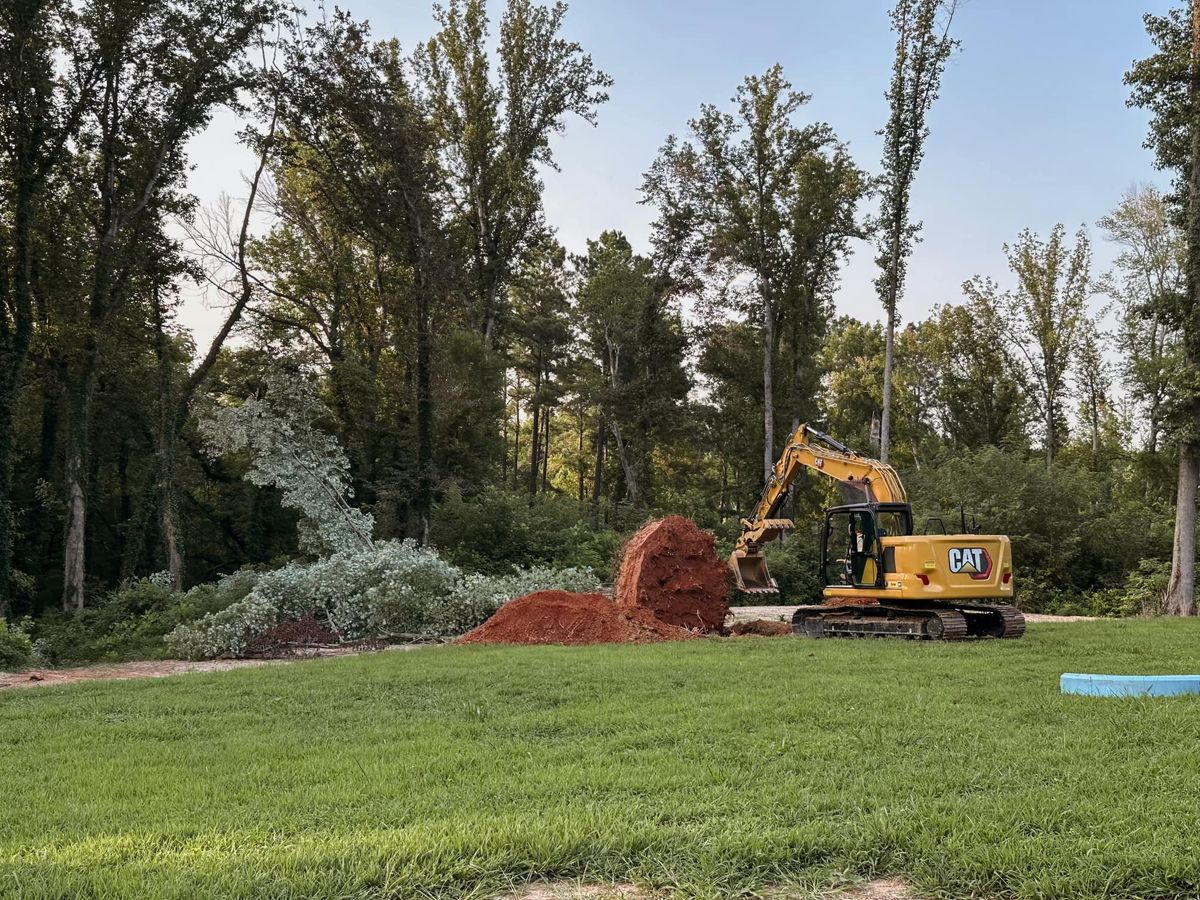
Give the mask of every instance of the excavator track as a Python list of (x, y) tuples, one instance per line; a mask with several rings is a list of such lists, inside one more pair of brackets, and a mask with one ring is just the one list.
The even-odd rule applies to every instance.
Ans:
[(1024, 616), (1013, 606), (983, 604), (932, 606), (872, 605), (846, 606), (800, 606), (793, 615), (793, 632), (802, 636), (817, 638), (844, 637), (893, 637), (915, 640), (957, 641), (973, 638), (1018, 638), (1025, 630)]
[(1025, 617), (1016, 607), (1005, 604), (956, 604), (955, 608), (963, 611), (968, 620), (972, 636), (1008, 639), (1016, 639), (1024, 635), (1026, 628)]

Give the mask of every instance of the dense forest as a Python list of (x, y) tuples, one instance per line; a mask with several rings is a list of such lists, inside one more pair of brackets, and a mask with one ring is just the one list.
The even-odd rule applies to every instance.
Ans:
[[(622, 537), (655, 513), (684, 513), (730, 542), (792, 427), (806, 421), (901, 470), (919, 519), (973, 520), (1014, 540), (1019, 600), (1026, 609), (1114, 614), (1192, 612), (1200, 370), (1200, 226), (1195, 179), (1200, 113), (1188, 10), (1146, 21), (1158, 51), (1125, 74), (1133, 102), (1153, 113), (1150, 143), (1173, 183), (1114, 192), (1109, 216), (1011, 235), (988, 272), (967, 272), (920, 321), (899, 321), (895, 310), (920, 227), (908, 214), (945, 60), (955, 52), (952, 3), (902, 0), (891, 15), (897, 50), (881, 159), (860, 159), (777, 65), (729, 87), (735, 97), (696, 97), (695, 118), (647, 161), (640, 201), (655, 213), (651, 244), (637, 248), (618, 230), (602, 232), (577, 249), (562, 246), (540, 200), (557, 143), (602, 117), (611, 80), (583, 47), (565, 37), (566, 5), (510, 0), (493, 22), (482, 0), (454, 0), (436, 9), (437, 29), (423, 44), (403, 48), (345, 12), (299, 18), (271, 0), (9, 0), (0, 11), (0, 602), (8, 619), (78, 616), (120, 585), (153, 575), (176, 592), (246, 567), (273, 567), (311, 553), (284, 475), (254, 469), (256, 419), (221, 428), (221, 413), (253, 401), (324, 436), (332, 459), (343, 451), (351, 501), (381, 540), (413, 538), (470, 572), (501, 575), (516, 565), (589, 566), (604, 579)], [(238, 111), (255, 164), (217, 207), (202, 207), (187, 189), (189, 143), (223, 106)], [(806, 478), (790, 500), (798, 531), (772, 552), (772, 567), (788, 597), (814, 596), (817, 511), (832, 498), (828, 485)], [(882, 325), (838, 313), (839, 276), (852, 252), (877, 255)], [(221, 301), (224, 321), (212, 343), (198, 346), (178, 315), (199, 286)], [(1102, 239), (1120, 248), (1111, 272), (1093, 265), (1091, 244)]]

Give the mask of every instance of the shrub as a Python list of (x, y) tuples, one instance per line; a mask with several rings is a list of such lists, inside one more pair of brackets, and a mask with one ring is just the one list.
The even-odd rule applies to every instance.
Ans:
[(49, 665), (65, 665), (163, 656), (162, 637), (176, 625), (170, 610), (177, 597), (160, 582), (148, 578), (123, 582), (116, 590), (99, 597), (89, 606), (70, 615), (56, 612), (44, 616), (34, 623), (33, 632), (39, 656)]
[(259, 574), (251, 570), (243, 570), (214, 582), (196, 587), (181, 595), (170, 590), (168, 579), (157, 576), (123, 582), (117, 589), (96, 599), (93, 604), (69, 616), (58, 612), (47, 614), (32, 625), (37, 653), (47, 665), (65, 665), (165, 657), (164, 637), (180, 626), (221, 610), (244, 598), (258, 580)]
[(1023, 579), (1018, 583), (1020, 606), (1027, 611), (1063, 615), (1122, 617), (1163, 614), (1165, 597), (1170, 573), (1170, 562), (1166, 560), (1148, 559), (1139, 562), (1136, 568), (1128, 574), (1120, 586), (1082, 592), (1065, 587), (1053, 585), (1041, 579)]
[[(608, 528), (592, 529), (590, 508), (570, 498), (552, 494), (539, 495), (532, 500), (527, 493), (489, 488), (467, 500), (458, 489), (452, 488), (434, 510), (431, 526), (431, 541), (445, 559), (465, 569), (491, 574), (506, 574), (516, 567), (547, 566), (559, 568), (590, 568), (605, 578), (611, 578), (611, 563), (622, 540), (621, 533)], [(642, 511), (627, 531), (635, 530), (648, 516)]]
[(194, 621), (208, 614), (218, 612), (244, 599), (254, 589), (262, 575), (260, 570), (253, 568), (245, 568), (223, 576), (216, 581), (198, 585), (192, 588), (179, 598), (176, 605), (176, 617), (179, 622)]
[(594, 589), (599, 581), (589, 569), (556, 570), (540, 568), (500, 576), (466, 575), (431, 550), (408, 541), (380, 543), (374, 550), (343, 552), (311, 564), (294, 563), (260, 576), (244, 598), (191, 624), (183, 623), (166, 638), (171, 650), (190, 659), (242, 655), (253, 639), (275, 625), (311, 614), (333, 627), (343, 639), (408, 635), (444, 635), (461, 633), (481, 623), (504, 602), (529, 591), (553, 587), (576, 590)]
[(18, 671), (30, 665), (33, 655), (33, 643), (30, 637), (24, 630), (17, 626), (8, 624), (4, 619), (0, 617), (0, 670), (11, 671)]
[(1092, 614), (1125, 616), (1144, 615), (1161, 615), (1165, 613), (1165, 603), (1170, 576), (1171, 564), (1169, 560), (1145, 559), (1139, 562), (1137, 567), (1127, 575), (1123, 587), (1118, 591), (1112, 592), (1114, 596), (1106, 603), (1105, 592), (1101, 592), (1094, 600)]

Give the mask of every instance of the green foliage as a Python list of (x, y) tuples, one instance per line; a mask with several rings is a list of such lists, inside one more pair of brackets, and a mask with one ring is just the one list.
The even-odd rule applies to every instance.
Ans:
[(10, 894), (61, 897), (312, 897), (423, 896), (452, 900), (509, 895), (528, 881), (628, 882), (689, 898), (812, 895), (820, 888), (888, 873), (926, 897), (1181, 898), (1194, 894), (1200, 875), (1195, 843), (1197, 696), (1130, 700), (1063, 696), (1057, 687), (1062, 671), (1194, 673), (1200, 621), (1033, 624), (1024, 639), (961, 645), (751, 638), (637, 646), (557, 647), (444, 647), (169, 679), (0, 692), (0, 734), (4, 763), (0, 880)]
[(29, 635), (19, 626), (10, 624), (4, 619), (0, 617), (0, 671), (18, 671), (26, 667), (31, 663), (34, 653), (34, 645)]
[(627, 238), (619, 232), (607, 231), (587, 243), (587, 253), (574, 261), (578, 272), (577, 315), (591, 358), (581, 375), (601, 411), (602, 426), (611, 432), (620, 469), (622, 498), (634, 504), (648, 502), (656, 489), (652, 453), (682, 431), (689, 381), (685, 366), (686, 339), (682, 319), (668, 281), (655, 271), (654, 260), (635, 253)]
[[(816, 386), (812, 361), (830, 318), (831, 300), (852, 238), (863, 236), (856, 210), (869, 182), (827, 123), (798, 126), (793, 120), (811, 97), (792, 88), (778, 63), (761, 75), (747, 76), (736, 90), (734, 113), (706, 103), (689, 125), (691, 141), (669, 136), (644, 180), (643, 195), (658, 211), (652, 240), (673, 281), (702, 296), (701, 315), (719, 325), (732, 313), (739, 314), (754, 331), (762, 376), (755, 392), (760, 399), (764, 447), (772, 447), (776, 438), (775, 405), (786, 396), (796, 414), (809, 409)], [(787, 363), (776, 378), (777, 354)], [(772, 465), (765, 452), (763, 472)]]
[(1125, 76), (1125, 82), (1131, 89), (1129, 104), (1151, 111), (1151, 120), (1147, 144), (1155, 151), (1158, 167), (1173, 172), (1178, 209), (1186, 208), (1192, 164), (1192, 137), (1196, 113), (1189, 93), (1194, 75), (1191, 52), (1193, 36), (1188, 6), (1170, 8), (1165, 15), (1145, 14), (1144, 21), (1147, 33), (1156, 48), (1156, 53), (1134, 63)]
[(506, 574), (516, 567), (541, 566), (590, 568), (606, 581), (612, 578), (612, 563), (621, 542), (621, 533), (611, 529), (592, 530), (590, 520), (591, 511), (573, 500), (557, 495), (540, 495), (533, 499), (520, 492), (490, 489), (468, 499), (459, 490), (451, 490), (434, 511), (430, 541), (446, 559), (467, 570), (490, 574)]
[[(800, 523), (796, 531), (783, 542), (771, 546), (766, 553), (769, 572), (779, 585), (779, 596), (769, 602), (784, 604), (809, 604), (821, 602), (822, 590), (824, 586), (820, 570), (820, 560), (819, 527), (812, 523)], [(750, 598), (754, 604), (762, 602), (760, 598)]]
[(166, 577), (129, 580), (95, 601), (92, 605), (69, 616), (57, 613), (44, 616), (33, 623), (32, 630), (37, 652), (43, 662), (50, 665), (79, 665), (88, 663), (163, 658), (169, 655), (163, 638), (178, 627), (219, 611), (242, 600), (260, 577), (253, 570), (244, 570), (214, 582), (198, 586), (184, 594), (172, 592)]
[(91, 605), (71, 615), (56, 613), (45, 616), (36, 621), (33, 630), (37, 651), (44, 662), (51, 665), (67, 665), (165, 657), (162, 638), (175, 624), (172, 607), (176, 598), (167, 586), (150, 579), (139, 579), (124, 583), (115, 590), (94, 600)]
[[(902, 297), (908, 258), (919, 235), (921, 225), (910, 221), (910, 197), (913, 183), (924, 156), (924, 144), (929, 135), (927, 116), (939, 94), (942, 75), (947, 61), (959, 43), (948, 35), (955, 4), (944, 0), (899, 0), (889, 14), (897, 38), (892, 75), (887, 94), (889, 113), (887, 125), (878, 134), (884, 138), (882, 189), (882, 209), (879, 221), (877, 264), (881, 270), (875, 284), (887, 314), (894, 317), (897, 301)], [(945, 11), (946, 21), (939, 21)]]

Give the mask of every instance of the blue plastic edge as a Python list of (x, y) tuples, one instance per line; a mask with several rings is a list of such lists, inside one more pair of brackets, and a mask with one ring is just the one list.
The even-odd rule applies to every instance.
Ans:
[(1173, 696), (1187, 694), (1200, 694), (1200, 675), (1114, 675), (1065, 673), (1060, 676), (1060, 688), (1062, 693), (1092, 696), (1121, 697), (1152, 696)]

